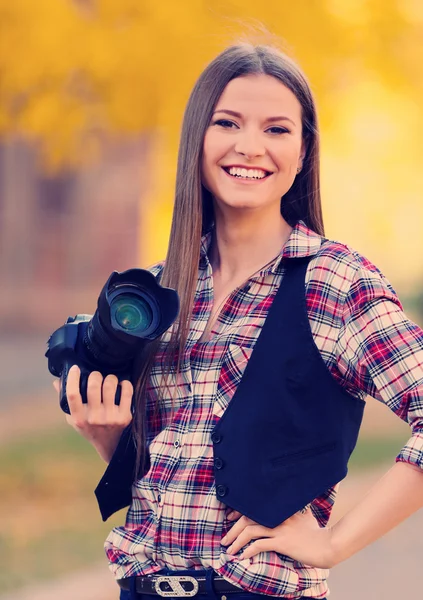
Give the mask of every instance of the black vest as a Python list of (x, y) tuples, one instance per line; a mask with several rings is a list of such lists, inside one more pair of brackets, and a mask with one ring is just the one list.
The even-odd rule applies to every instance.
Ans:
[[(365, 403), (351, 395), (338, 384), (327, 368), (313, 339), (306, 308), (305, 275), (310, 257), (285, 259), (287, 269), (233, 398), (211, 434), (214, 456), (214, 465), (217, 499), (266, 527), (275, 527), (346, 476), (348, 460), (357, 440)], [(131, 503), (131, 486), (133, 478), (135, 451), (129, 427), (124, 433), (112, 459), (95, 492), (103, 519)]]

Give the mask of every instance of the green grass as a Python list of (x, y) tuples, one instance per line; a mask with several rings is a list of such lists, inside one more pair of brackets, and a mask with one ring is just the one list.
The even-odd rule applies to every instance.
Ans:
[[(103, 548), (104, 541), (111, 528), (124, 522), (124, 510), (115, 515), (106, 523), (102, 522), (93, 491), (104, 470), (105, 465), (90, 445), (68, 426), (62, 426), (53, 431), (40, 433), (0, 448), (0, 462), (2, 466), (0, 477), (0, 593), (26, 585), (36, 580), (49, 579), (103, 560), (107, 569)], [(350, 472), (356, 473), (363, 469), (377, 466), (383, 462), (392, 463), (405, 440), (393, 439), (361, 439), (350, 462)]]
[(49, 579), (103, 560), (107, 570), (103, 547), (104, 541), (112, 527), (124, 523), (124, 512), (118, 513), (106, 523), (102, 522), (93, 491), (104, 470), (105, 465), (86, 441), (69, 427), (63, 426), (52, 432), (34, 435), (16, 443), (0, 448), (0, 463), (2, 467), (0, 477), (0, 558), (0, 593), (26, 585), (35, 580)]
[(358, 443), (353, 453), (349, 463), (349, 471), (352, 473), (358, 473), (363, 470), (375, 467), (385, 463), (388, 465), (394, 463), (396, 457), (407, 440), (407, 438), (395, 436), (386, 438), (363, 438), (359, 439)]

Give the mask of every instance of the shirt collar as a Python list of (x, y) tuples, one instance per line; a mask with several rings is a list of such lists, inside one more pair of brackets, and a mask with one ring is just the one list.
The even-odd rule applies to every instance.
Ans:
[[(268, 273), (276, 273), (281, 263), (282, 259), (287, 258), (295, 258), (310, 257), (316, 255), (321, 246), (323, 237), (306, 226), (304, 222), (300, 220), (293, 228), (288, 239), (282, 248), (280, 253), (273, 261), (260, 271), (257, 275), (262, 276)], [(201, 238), (200, 261), (200, 267), (205, 268), (209, 264), (208, 257), (208, 252), (210, 247), (212, 236), (211, 230)]]

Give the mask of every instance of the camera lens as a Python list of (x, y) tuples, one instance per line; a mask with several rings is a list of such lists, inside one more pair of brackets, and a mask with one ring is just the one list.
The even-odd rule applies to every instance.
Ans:
[(136, 330), (141, 331), (147, 330), (151, 325), (153, 317), (151, 308), (147, 302), (138, 296), (131, 294), (123, 294), (115, 297), (112, 301), (110, 307), (117, 323), (126, 331), (132, 331)]

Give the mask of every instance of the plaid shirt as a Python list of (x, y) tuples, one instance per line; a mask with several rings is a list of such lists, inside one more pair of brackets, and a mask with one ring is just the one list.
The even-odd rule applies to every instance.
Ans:
[[(210, 232), (202, 240), (198, 279), (190, 331), (182, 360), (182, 371), (173, 398), (165, 396), (155, 411), (156, 391), (161, 382), (163, 354), (159, 352), (152, 373), (148, 391), (148, 420), (151, 467), (145, 477), (133, 486), (133, 499), (124, 527), (115, 528), (107, 538), (105, 546), (111, 568), (117, 578), (156, 572), (166, 567), (175, 570), (212, 568), (228, 580), (248, 591), (294, 599), (304, 597), (324, 598), (327, 594), (327, 570), (307, 566), (275, 552), (262, 552), (251, 559), (241, 560), (228, 554), (220, 541), (232, 525), (226, 517), (231, 510), (216, 498), (210, 433), (228, 405), (241, 378), (276, 292), (284, 276), (284, 257), (311, 257), (306, 274), (306, 297), (309, 320), (314, 340), (328, 369), (334, 378), (353, 395), (362, 399), (370, 395), (383, 402), (396, 414), (411, 425), (412, 435), (396, 459), (423, 467), (423, 331), (407, 319), (393, 289), (379, 270), (366, 259), (346, 245), (323, 238), (298, 222), (276, 260), (249, 278), (227, 298), (214, 325), (209, 341), (199, 342), (211, 313), (213, 302), (212, 271), (207, 254), (211, 239)], [(311, 510), (322, 527), (328, 522), (337, 491), (336, 485), (311, 503)], [(162, 268), (162, 263), (150, 269), (156, 275)]]

